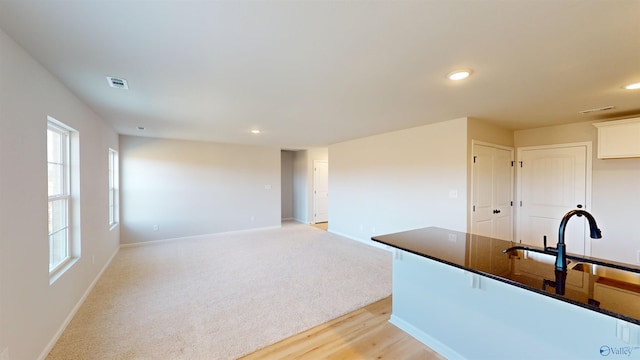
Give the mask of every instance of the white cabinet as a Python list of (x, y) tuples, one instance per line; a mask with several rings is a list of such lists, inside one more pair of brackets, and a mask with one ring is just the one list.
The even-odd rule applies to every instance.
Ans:
[(640, 118), (633, 118), (629, 119), (601, 122), (592, 124), (598, 129), (598, 158), (602, 159), (613, 158), (619, 158), (640, 157)]

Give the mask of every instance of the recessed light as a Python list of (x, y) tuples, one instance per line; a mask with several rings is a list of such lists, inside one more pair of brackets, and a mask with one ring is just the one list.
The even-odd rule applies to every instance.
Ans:
[(450, 73), (446, 76), (451, 80), (456, 81), (465, 79), (471, 75), (472, 71), (467, 69), (462, 69), (464, 70), (457, 70)]
[(257, 134), (258, 134), (262, 131), (255, 129), (250, 131), (252, 132), (250, 133)]
[(633, 90), (640, 89), (640, 82), (632, 84), (630, 84), (625, 86), (624, 88), (628, 90)]
[(145, 130), (145, 127), (141, 126), (138, 126), (137, 129), (138, 130), (142, 131)]

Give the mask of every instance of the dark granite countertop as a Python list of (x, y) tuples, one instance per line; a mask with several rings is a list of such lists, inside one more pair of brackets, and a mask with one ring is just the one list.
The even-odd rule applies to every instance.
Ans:
[(598, 263), (607, 262), (615, 267), (598, 265), (571, 258), (566, 272), (556, 271), (554, 266), (555, 256), (541, 253), (543, 249), (539, 247), (526, 246), (532, 250), (513, 250), (507, 253), (501, 251), (520, 244), (508, 241), (435, 227), (419, 229), (371, 237), (374, 241), (427, 258), (475, 273), (534, 292), (640, 325), (640, 272), (640, 267), (583, 256), (581, 258)]

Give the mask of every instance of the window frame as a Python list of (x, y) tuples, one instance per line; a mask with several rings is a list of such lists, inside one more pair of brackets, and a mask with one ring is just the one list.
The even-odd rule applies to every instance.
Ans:
[[(49, 252), (49, 273), (53, 274), (59, 271), (68, 264), (71, 259), (71, 202), (71, 175), (70, 162), (71, 158), (70, 154), (71, 150), (71, 130), (59, 122), (49, 117), (47, 124), (47, 132), (52, 131), (61, 137), (60, 148), (56, 150), (60, 158), (60, 162), (52, 162), (49, 158), (49, 139), (47, 135), (47, 168), (52, 165), (62, 166), (62, 170), (60, 173), (62, 182), (60, 187), (61, 193), (53, 195), (48, 195), (48, 230)], [(62, 259), (54, 263), (53, 241), (51, 237), (65, 231)], [(56, 207), (53, 204), (60, 201), (63, 205), (63, 214), (59, 214), (63, 219), (63, 224), (60, 228), (54, 229), (53, 222), (54, 215), (53, 212)], [(47, 177), (48, 183), (51, 179), (48, 173)]]
[(119, 225), (119, 159), (117, 150), (109, 148), (108, 157), (108, 168), (109, 166), (108, 174), (109, 178), (108, 205), (108, 213), (109, 229), (112, 230)]

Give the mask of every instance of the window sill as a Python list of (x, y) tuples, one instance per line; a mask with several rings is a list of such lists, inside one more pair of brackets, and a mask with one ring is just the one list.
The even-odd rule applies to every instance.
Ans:
[(72, 257), (74, 258), (69, 258), (66, 262), (61, 265), (56, 269), (54, 271), (50, 272), (50, 276), (49, 283), (51, 286), (56, 281), (69, 269), (79, 260), (79, 257)]
[(111, 225), (110, 224), (109, 231), (111, 231), (118, 227), (119, 225), (119, 223), (115, 223)]

